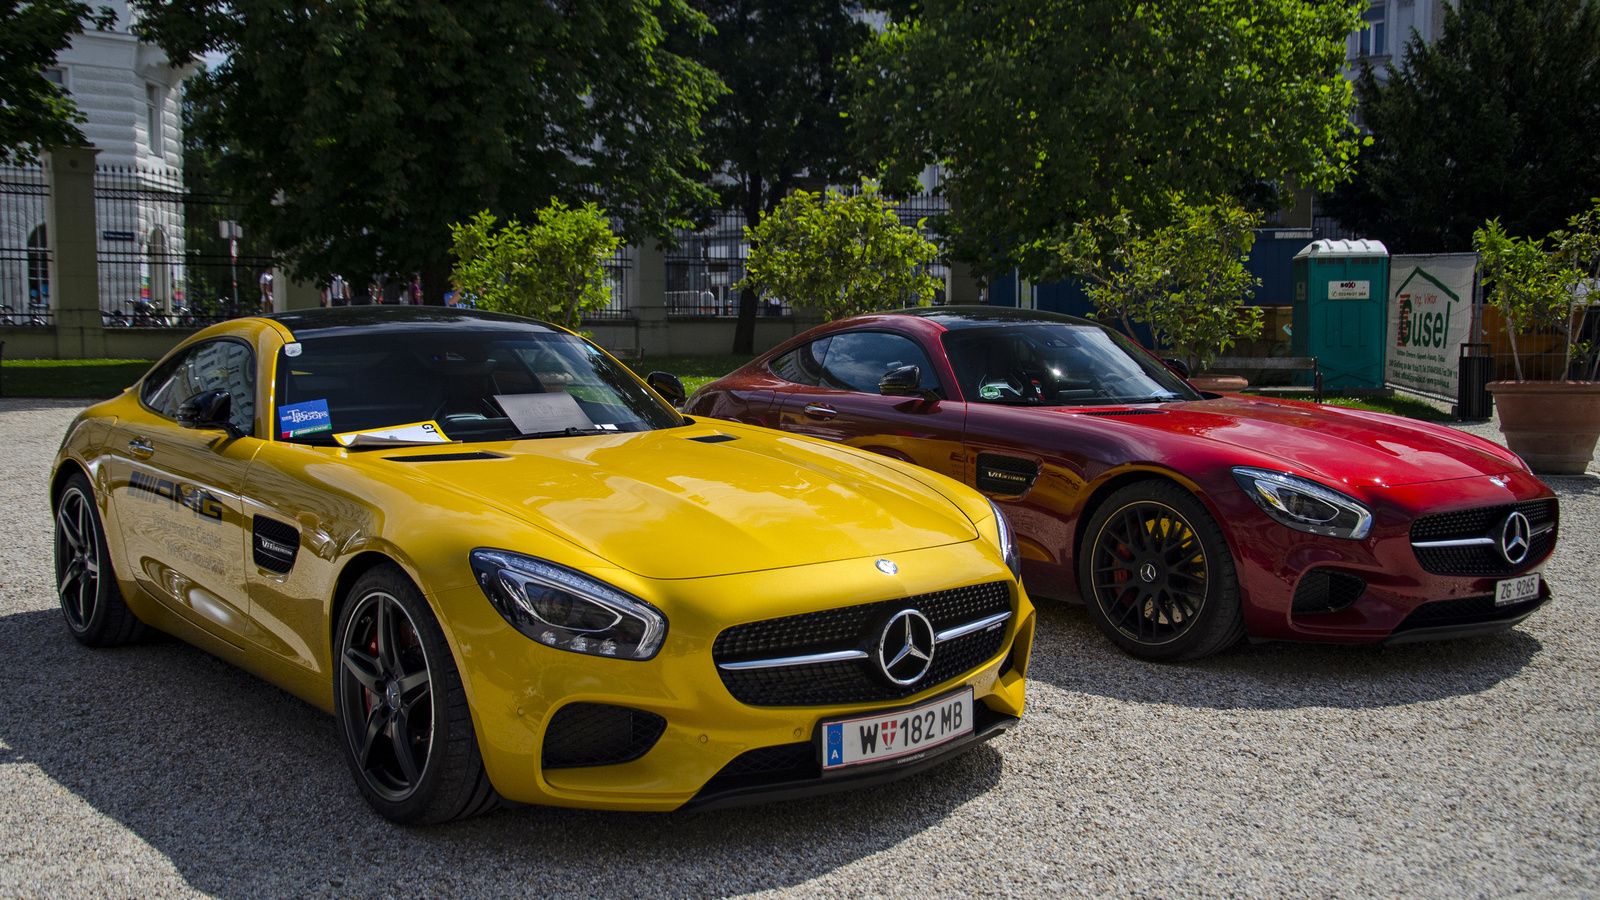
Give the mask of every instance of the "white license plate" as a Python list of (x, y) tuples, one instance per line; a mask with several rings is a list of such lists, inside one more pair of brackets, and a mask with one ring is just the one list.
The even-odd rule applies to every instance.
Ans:
[(1497, 581), (1495, 597), (1495, 606), (1503, 606), (1520, 602), (1538, 597), (1540, 592), (1540, 573), (1532, 573), (1516, 578)]
[(901, 757), (940, 745), (973, 731), (973, 690), (969, 688), (956, 695), (950, 695), (912, 708), (822, 723), (823, 769), (828, 770)]

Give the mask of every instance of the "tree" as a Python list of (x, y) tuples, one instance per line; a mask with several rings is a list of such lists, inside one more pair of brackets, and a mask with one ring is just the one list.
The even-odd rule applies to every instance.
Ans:
[(832, 189), (824, 195), (797, 189), (755, 227), (745, 230), (752, 247), (741, 289), (765, 292), (792, 305), (819, 307), (828, 321), (877, 310), (929, 303), (939, 283), (921, 268), (933, 261), (939, 251), (915, 228), (904, 226), (875, 186), (869, 184), (853, 197)]
[(467, 222), (451, 225), (453, 255), (458, 259), (450, 276), (458, 289), (483, 309), (538, 318), (576, 331), (584, 312), (602, 307), (610, 300), (604, 264), (621, 242), (611, 229), (606, 212), (591, 202), (574, 209), (554, 200), (536, 213), (536, 224), (530, 227), (513, 219), (496, 231), (496, 217), (485, 209)]
[[(719, 190), (721, 202), (744, 213), (746, 227), (755, 227), (795, 186), (818, 188), (848, 175), (857, 169), (843, 114), (846, 107), (841, 69), (868, 39), (870, 29), (853, 18), (840, 0), (690, 0), (716, 30), (698, 32), (682, 41), (684, 52), (717, 72), (730, 90), (707, 113), (703, 154), (712, 171), (729, 179)], [(732, 353), (753, 355), (757, 300), (756, 291), (746, 288), (741, 295)]]
[(1191, 205), (1180, 194), (1169, 197), (1170, 223), (1149, 230), (1141, 227), (1128, 210), (1079, 223), (1058, 246), (1059, 263), (1047, 272), (1084, 279), (1098, 320), (1121, 323), (1124, 333), (1132, 335), (1131, 321), (1149, 325), (1159, 347), (1174, 351), (1196, 372), (1239, 339), (1253, 339), (1261, 330), (1261, 309), (1244, 305), (1260, 282), (1245, 267), (1259, 217), (1227, 198), (1209, 204)]
[[(1593, 284), (1600, 275), (1600, 198), (1589, 211), (1571, 216), (1567, 223), (1570, 229), (1551, 232), (1547, 238), (1512, 237), (1497, 219), (1490, 219), (1473, 233), (1473, 249), (1477, 251), (1488, 288), (1487, 299), (1498, 307), (1511, 346), (1517, 382), (1525, 380), (1516, 336), (1535, 329), (1552, 329), (1562, 334), (1565, 357), (1570, 360), (1594, 349), (1573, 338), (1573, 315), (1578, 303), (1580, 284)], [(1590, 367), (1589, 380), (1594, 380), (1596, 368)]]
[(54, 63), (59, 52), (69, 46), (73, 36), (82, 32), (87, 23), (105, 31), (115, 24), (115, 12), (106, 6), (95, 11), (86, 3), (69, 0), (37, 0), (25, 3), (18, 0), (0, 0), (0, 163), (32, 160), (38, 148), (55, 145), (75, 146), (87, 143), (77, 125), (85, 121), (62, 87), (45, 79), (43, 70)]
[(441, 303), (450, 268), (451, 226), (482, 209), (526, 219), (553, 196), (568, 202), (600, 201), (613, 211), (630, 237), (667, 233), (683, 205), (706, 197), (695, 147), (699, 117), (720, 89), (714, 74), (662, 47), (667, 29), (694, 32), (704, 21), (680, 0), (599, 0), (582, 4), (533, 4), (507, 0), (348, 0), (288, 7), (265, 0), (135, 0), (143, 15), (140, 31), (180, 62), (212, 50), (227, 53), (225, 61), (206, 75), (200, 96), (209, 101), (195, 121), (205, 141), (219, 149), (218, 177), (246, 199), (246, 223), (269, 236), (300, 278), (420, 274), (426, 302)]
[(1401, 63), (1384, 78), (1366, 66), (1356, 84), (1362, 117), (1374, 141), (1357, 162), (1354, 179), (1327, 199), (1326, 209), (1359, 233), (1410, 252), (1460, 251), (1470, 247), (1475, 229), (1487, 219), (1497, 217), (1512, 234), (1547, 234), (1600, 192), (1600, 5), (1586, 0), (1463, 0), (1457, 10), (1444, 3), (1444, 34), (1435, 46), (1415, 38), (1406, 44)]
[(901, 185), (930, 162), (942, 164), (951, 212), (936, 223), (954, 258), (972, 263), (979, 272), (1021, 271), (1032, 278), (1053, 263), (1055, 247), (1075, 222), (1128, 209), (1142, 222), (1158, 221), (1170, 191), (1206, 196), (1228, 194), (1271, 206), (1283, 188), (1330, 185), (1345, 174), (1358, 143), (1348, 119), (1352, 91), (1341, 74), (1346, 36), (1360, 24), (1355, 4), (1298, 0), (1163, 0), (1134, 4), (1113, 0), (923, 0), (864, 52), (855, 69), (861, 95), (852, 116), (893, 186)]

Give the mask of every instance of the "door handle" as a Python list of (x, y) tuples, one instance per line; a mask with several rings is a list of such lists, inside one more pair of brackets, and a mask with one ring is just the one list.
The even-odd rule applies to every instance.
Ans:
[(838, 414), (836, 410), (828, 406), (814, 403), (809, 403), (804, 406), (803, 410), (806, 415), (816, 418), (826, 419), (830, 419), (834, 417)]
[(129, 453), (134, 457), (140, 459), (147, 459), (153, 454), (154, 446), (152, 442), (142, 437), (135, 437), (129, 441), (128, 446)]

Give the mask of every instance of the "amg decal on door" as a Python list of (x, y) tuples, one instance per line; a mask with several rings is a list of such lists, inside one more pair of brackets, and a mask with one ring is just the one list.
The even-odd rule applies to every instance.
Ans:
[(164, 500), (173, 509), (181, 507), (190, 509), (199, 516), (216, 520), (222, 520), (223, 507), (220, 501), (208, 492), (200, 488), (179, 483), (135, 470), (130, 475), (129, 488), (150, 502), (159, 503)]

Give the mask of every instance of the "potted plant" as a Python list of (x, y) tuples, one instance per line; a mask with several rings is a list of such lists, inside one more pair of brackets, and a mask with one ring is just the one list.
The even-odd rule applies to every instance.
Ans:
[[(1545, 239), (1509, 237), (1496, 220), (1490, 220), (1473, 234), (1491, 300), (1498, 308), (1511, 347), (1516, 380), (1490, 382), (1505, 442), (1538, 474), (1583, 475), (1592, 459), (1600, 431), (1600, 385), (1594, 363), (1575, 373), (1572, 361), (1589, 357), (1593, 349), (1573, 336), (1575, 320), (1581, 325), (1584, 299), (1600, 273), (1600, 202), (1592, 210), (1569, 219), (1570, 230), (1554, 232)], [(1568, 377), (1560, 380), (1526, 379), (1517, 337), (1537, 328), (1550, 328), (1560, 335)]]

